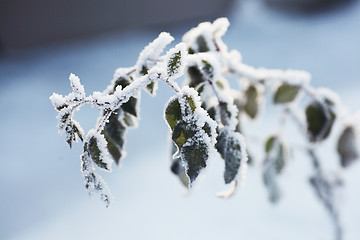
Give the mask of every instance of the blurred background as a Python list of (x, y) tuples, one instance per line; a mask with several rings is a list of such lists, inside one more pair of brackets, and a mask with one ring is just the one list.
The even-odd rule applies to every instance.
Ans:
[[(70, 90), (68, 79), (70, 73), (78, 74), (88, 94), (105, 89), (117, 67), (134, 66), (140, 51), (162, 31), (170, 32), (179, 43), (184, 33), (202, 21), (212, 21), (219, 17), (228, 17), (231, 25), (223, 40), (230, 49), (237, 49), (242, 53), (244, 62), (255, 67), (304, 69), (312, 73), (314, 87), (325, 86), (337, 91), (350, 114), (360, 110), (360, 2), (347, 0), (175, 0), (132, 1), (98, 0), (56, 1), (34, 0), (0, 0), (0, 137), (0, 181), (2, 185), (0, 196), (0, 239), (22, 240), (35, 239), (211, 239), (325, 240), (333, 239), (332, 225), (325, 210), (309, 187), (308, 178), (312, 172), (308, 157), (301, 153), (295, 153), (280, 181), (284, 196), (276, 207), (268, 203), (266, 190), (262, 183), (260, 166), (261, 156), (255, 149), (254, 155), (259, 156), (257, 165), (249, 168), (246, 186), (229, 200), (215, 198), (215, 192), (227, 189), (222, 180), (224, 163), (215, 158), (190, 194), (186, 194), (181, 184), (170, 172), (168, 129), (163, 118), (163, 107), (173, 92), (161, 83), (155, 99), (142, 93), (140, 128), (128, 132), (127, 155), (120, 168), (114, 167), (112, 174), (102, 173), (116, 200), (108, 210), (95, 196), (90, 200), (84, 188), (80, 167), (81, 144), (77, 144), (70, 150), (62, 137), (57, 134), (55, 113), (48, 97), (54, 92), (66, 95)], [(360, 240), (360, 194), (359, 190), (360, 166), (358, 162), (341, 173), (347, 181), (340, 198), (341, 218), (345, 231), (344, 240)], [(337, 170), (338, 158), (333, 140), (323, 145), (320, 157), (329, 170)], [(249, 132), (271, 133), (275, 111), (263, 113), (269, 118), (248, 124)], [(86, 131), (93, 127), (98, 115), (97, 110), (85, 107), (75, 117)]]

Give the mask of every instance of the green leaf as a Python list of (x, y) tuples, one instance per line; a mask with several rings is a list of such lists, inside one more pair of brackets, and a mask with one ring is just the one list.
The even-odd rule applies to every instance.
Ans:
[(98, 145), (97, 141), (95, 137), (91, 137), (88, 142), (84, 146), (84, 151), (90, 152), (89, 153), (91, 158), (95, 164), (99, 167), (104, 169), (109, 170), (109, 169), (106, 163), (104, 162), (103, 161), (102, 154), (98, 146)]
[(201, 83), (203, 83), (205, 80), (201, 72), (197, 66), (190, 66), (192, 67), (188, 67), (187, 71), (190, 78), (189, 87), (195, 88), (196, 87)]
[(239, 168), (241, 164), (242, 158), (242, 151), (240, 143), (238, 138), (235, 137), (241, 133), (235, 133), (229, 134), (229, 132), (225, 130), (220, 132), (217, 138), (217, 142), (215, 146), (218, 151), (221, 155), (225, 162), (225, 166), (224, 179), (226, 184), (230, 183), (234, 180), (238, 173)]
[[(126, 129), (124, 125), (118, 120), (118, 116), (117, 112), (113, 112), (115, 113), (112, 113), (109, 119), (108, 123), (106, 123), (103, 133), (105, 138), (108, 142), (108, 146), (107, 147), (115, 162), (118, 164), (121, 159), (123, 155), (124, 139), (126, 131)], [(116, 146), (117, 150), (115, 148)]]
[(292, 102), (295, 99), (299, 92), (300, 88), (299, 86), (293, 85), (286, 83), (282, 83), (277, 89), (274, 96), (273, 102), (276, 104), (280, 104)]
[(275, 169), (277, 174), (281, 173), (285, 165), (286, 161), (286, 156), (287, 154), (286, 149), (284, 145), (280, 140), (278, 137), (272, 136), (270, 137), (269, 137), (265, 143), (266, 160), (265, 161), (269, 163), (267, 164), (272, 164)]
[(191, 109), (192, 113), (194, 113), (196, 107), (193, 99), (191, 98), (193, 97), (186, 96), (186, 99)]
[(340, 136), (337, 145), (337, 150), (340, 156), (341, 162), (341, 166), (343, 167), (347, 167), (359, 158), (359, 154), (357, 146), (357, 142), (356, 138), (355, 129), (351, 126), (347, 126), (343, 131)]
[(107, 147), (109, 152), (117, 165), (118, 165), (122, 156), (122, 154), (118, 147), (109, 137), (107, 137), (105, 132), (104, 131), (104, 136), (107, 142)]
[(140, 74), (143, 76), (147, 74), (148, 74), (148, 68), (144, 65), (143, 65), (140, 71)]
[(225, 89), (224, 84), (220, 81), (216, 81), (216, 85), (221, 89), (224, 90)]
[(172, 76), (178, 73), (178, 70), (181, 64), (181, 51), (179, 51), (175, 53), (170, 57), (167, 67), (167, 72), (168, 76)]
[(185, 162), (186, 168), (186, 173), (190, 180), (190, 185), (197, 178), (201, 170), (206, 167), (206, 163), (209, 156), (208, 149), (207, 145), (200, 139), (192, 139), (195, 140), (195, 141), (182, 147), (180, 153), (181, 159)]
[(195, 51), (191, 48), (188, 49), (188, 54), (195, 54)]
[(245, 92), (246, 101), (245, 102), (244, 109), (248, 116), (253, 119), (255, 118), (258, 112), (259, 108), (259, 93), (255, 85), (250, 85)]
[(326, 103), (321, 104), (317, 101), (313, 101), (307, 106), (306, 111), (307, 128), (310, 140), (310, 141), (314, 142), (323, 140), (323, 139), (327, 138), (331, 131), (332, 127), (333, 124), (336, 118), (336, 116), (334, 113)]
[(228, 109), (228, 104), (225, 102), (219, 102), (220, 111), (220, 115), (221, 121), (224, 126), (228, 125), (229, 120), (232, 116), (231, 117), (231, 113)]
[(202, 60), (202, 62), (204, 65), (202, 68), (203, 72), (211, 79), (215, 78), (214, 77), (214, 69), (212, 65), (207, 61), (206, 60)]
[(172, 139), (177, 146), (179, 150), (180, 150), (185, 143), (187, 139), (185, 136), (186, 126), (186, 124), (182, 122), (180, 122), (174, 127), (172, 135)]
[(156, 85), (157, 87), (157, 82), (153, 82), (149, 83), (146, 87), (146, 90), (151, 94), (149, 95), (153, 95), (151, 96), (155, 95), (155, 89), (157, 88)]
[(173, 99), (173, 100), (169, 102), (165, 110), (165, 118), (172, 131), (176, 125), (178, 121), (181, 117), (181, 108), (178, 99)]
[(128, 127), (132, 127), (136, 126), (136, 120), (134, 116), (129, 114), (125, 112), (126, 113), (123, 113), (122, 123), (126, 126)]
[(201, 35), (197, 37), (196, 42), (198, 46), (198, 52), (208, 52), (210, 50), (204, 37), (204, 36)]
[(136, 117), (138, 116), (137, 109), (137, 98), (133, 97), (130, 97), (128, 101), (125, 103), (121, 105), (121, 109), (122, 108), (124, 112), (128, 113)]
[(273, 136), (269, 138), (268, 139), (265, 144), (265, 152), (268, 153), (273, 149), (276, 138), (277, 137)]

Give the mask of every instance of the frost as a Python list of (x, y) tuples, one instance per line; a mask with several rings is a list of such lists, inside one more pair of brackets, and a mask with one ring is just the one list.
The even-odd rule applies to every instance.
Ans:
[(136, 66), (138, 76), (146, 75), (148, 70), (154, 66), (157, 62), (160, 55), (163, 51), (166, 46), (171, 43), (174, 39), (169, 33), (163, 32), (162, 32), (155, 40), (145, 47), (143, 51), (140, 53)]
[(84, 146), (84, 152), (88, 152), (93, 162), (100, 168), (104, 170), (111, 171), (111, 167), (113, 160), (110, 158), (109, 153), (107, 147), (107, 142), (102, 134), (98, 133), (93, 129), (88, 132), (88, 133), (86, 137), (86, 142)]
[(186, 44), (184, 43), (179, 43), (173, 48), (168, 51), (165, 56), (165, 61), (167, 64), (167, 74), (169, 78), (169, 80), (173, 80), (178, 78), (182, 76), (183, 75), (186, 63), (187, 52), (186, 49)]
[(80, 80), (79, 77), (71, 73), (69, 78), (70, 82), (74, 95), (74, 99), (81, 100), (85, 98), (85, 91), (83, 85), (80, 84)]
[(51, 102), (55, 109), (59, 111), (64, 108), (67, 107), (66, 99), (61, 95), (54, 93), (50, 96), (50, 98)]
[(112, 200), (112, 197), (108, 188), (104, 180), (95, 171), (95, 169), (90, 156), (88, 152), (84, 152), (80, 157), (81, 161), (81, 170), (83, 174), (84, 178), (85, 187), (88, 191), (90, 196), (92, 196), (94, 192), (98, 192), (101, 196), (101, 200), (105, 202), (107, 208), (109, 206)]

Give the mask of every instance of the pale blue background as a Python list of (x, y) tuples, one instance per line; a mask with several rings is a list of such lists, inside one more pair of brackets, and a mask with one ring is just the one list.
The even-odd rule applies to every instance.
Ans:
[[(190, 195), (182, 196), (183, 188), (169, 170), (168, 129), (162, 117), (164, 105), (172, 93), (165, 85), (161, 83), (157, 98), (142, 94), (140, 128), (129, 132), (127, 146), (128, 155), (119, 169), (115, 167), (112, 175), (102, 172), (116, 200), (108, 210), (96, 197), (90, 200), (84, 188), (80, 167), (81, 144), (77, 144), (70, 151), (63, 137), (57, 135), (55, 113), (48, 98), (54, 92), (66, 94), (70, 91), (68, 76), (72, 72), (79, 76), (87, 93), (106, 88), (116, 67), (133, 65), (143, 47), (157, 36), (160, 31), (150, 30), (114, 34), (63, 45), (50, 46), (40, 49), (27, 51), (17, 56), (0, 58), (0, 133), (0, 181), (1, 185), (0, 202), (0, 239), (22, 240), (37, 239), (214, 239), (321, 240), (332, 239), (332, 227), (327, 215), (308, 185), (307, 179), (311, 173), (310, 160), (303, 154), (296, 153), (280, 181), (285, 196), (277, 206), (269, 205), (258, 167), (249, 169), (247, 184), (233, 199), (225, 200), (215, 198), (215, 192), (226, 189), (222, 182), (223, 163), (217, 159), (212, 160), (203, 178), (199, 180)], [(245, 63), (258, 67), (304, 69), (312, 73), (314, 86), (327, 86), (337, 91), (352, 113), (360, 109), (360, 2), (355, 3), (338, 11), (309, 16), (284, 14), (267, 9), (256, 1), (249, 0), (237, 5), (230, 16), (231, 25), (224, 39), (230, 49), (236, 48), (241, 51)], [(343, 171), (346, 182), (340, 200), (346, 240), (360, 240), (360, 201), (359, 184), (360, 163), (355, 163), (350, 169)], [(93, 126), (98, 115), (97, 110), (85, 107), (75, 117), (86, 131)], [(337, 156), (334, 150), (334, 143), (330, 141), (321, 153), (323, 162), (332, 169), (336, 166)], [(259, 121), (249, 125), (249, 129), (272, 132), (271, 121)], [(178, 27), (170, 32), (179, 42), (186, 29)]]

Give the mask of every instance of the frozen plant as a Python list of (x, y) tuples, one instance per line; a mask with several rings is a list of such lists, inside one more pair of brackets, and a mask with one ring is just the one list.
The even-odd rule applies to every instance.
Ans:
[[(278, 184), (278, 177), (286, 166), (290, 156), (289, 152), (297, 146), (291, 146), (284, 133), (283, 126), (289, 120), (293, 121), (299, 128), (307, 143), (302, 149), (309, 154), (314, 172), (309, 182), (318, 197), (328, 211), (335, 225), (336, 239), (342, 239), (342, 230), (336, 198), (337, 189), (344, 183), (340, 177), (330, 175), (323, 168), (316, 151), (328, 138), (335, 123), (341, 130), (338, 140), (337, 148), (340, 158), (340, 166), (346, 167), (359, 157), (356, 140), (358, 129), (355, 120), (345, 115), (338, 96), (329, 89), (315, 88), (310, 85), (311, 76), (308, 72), (293, 70), (273, 70), (248, 66), (242, 62), (241, 54), (235, 50), (228, 51), (226, 44), (221, 39), (230, 24), (226, 18), (220, 18), (212, 23), (205, 22), (192, 29), (183, 36), (183, 41), (162, 55), (163, 51), (174, 39), (167, 33), (162, 33), (141, 52), (137, 62), (133, 67), (117, 69), (109, 86), (102, 92), (95, 92), (87, 97), (77, 75), (70, 74), (70, 84), (73, 91), (65, 97), (55, 93), (49, 98), (58, 113), (57, 117), (59, 134), (65, 134), (66, 141), (71, 148), (73, 142), (79, 139), (84, 142), (81, 158), (81, 168), (89, 194), (99, 193), (107, 207), (112, 200), (106, 184), (96, 170), (111, 171), (113, 160), (117, 164), (125, 157), (124, 143), (127, 130), (138, 125), (139, 113), (139, 100), (142, 89), (155, 96), (159, 80), (163, 81), (174, 91), (174, 95), (166, 104), (164, 116), (171, 132), (172, 146), (171, 170), (181, 181), (184, 186), (190, 188), (201, 172), (205, 168), (210, 158), (221, 158), (225, 161), (224, 182), (231, 185), (228, 191), (217, 193), (219, 197), (227, 198), (233, 195), (236, 189), (244, 183), (248, 159), (255, 160), (247, 153), (251, 142), (246, 127), (246, 120), (251, 120), (261, 117), (260, 110), (265, 107), (264, 102), (270, 98), (272, 104), (282, 109), (279, 118), (279, 130), (270, 136), (264, 138), (264, 158), (262, 162), (262, 174), (264, 184), (268, 190), (270, 201), (275, 203), (281, 198), (281, 190)], [(73, 119), (74, 112), (87, 103), (100, 109), (100, 116), (96, 126), (85, 135), (79, 123)], [(237, 81), (239, 88), (233, 90), (228, 82), (229, 76)], [(184, 75), (183, 87), (179, 87), (177, 80)]]

